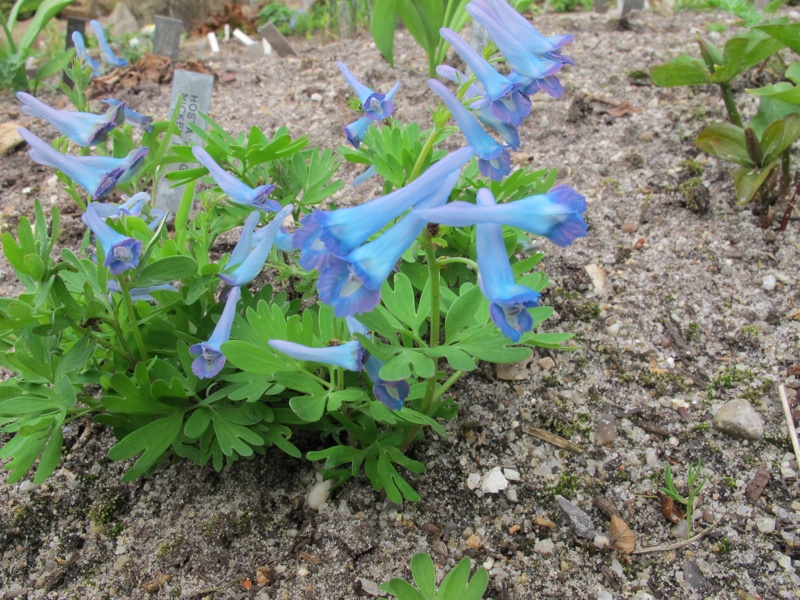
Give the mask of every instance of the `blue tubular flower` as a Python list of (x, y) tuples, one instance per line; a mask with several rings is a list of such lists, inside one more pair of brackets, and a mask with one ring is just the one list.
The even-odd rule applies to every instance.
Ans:
[(115, 67), (124, 67), (128, 66), (128, 61), (115, 55), (108, 42), (101, 24), (96, 20), (91, 20), (90, 25), (97, 39), (101, 54), (101, 59), (106, 63)]
[(372, 123), (372, 119), (366, 116), (364, 116), (344, 127), (343, 130), (349, 143), (355, 148), (358, 148), (369, 127)]
[(308, 269), (319, 268), (311, 265), (323, 265), (329, 254), (343, 256), (361, 244), (409, 209), (436, 192), (442, 179), (457, 171), (473, 157), (474, 151), (470, 146), (451, 153), (431, 166), (415, 180), (398, 190), (355, 207), (326, 211), (315, 210), (301, 220), (301, 227), (295, 231), (294, 248), (301, 250), (301, 267)]
[(220, 279), (230, 286), (239, 286), (248, 284), (261, 272), (268, 257), (275, 240), (276, 235), (284, 219), (294, 209), (291, 203), (279, 211), (265, 228), (265, 232), (258, 243), (232, 272), (220, 274)]
[(192, 371), (197, 377), (202, 379), (214, 377), (221, 371), (226, 361), (226, 357), (221, 352), (220, 346), (229, 339), (236, 312), (236, 306), (241, 296), (241, 291), (239, 287), (233, 287), (228, 294), (222, 314), (211, 336), (208, 341), (192, 345), (189, 349), (190, 354), (197, 357), (192, 363)]
[[(137, 288), (131, 288), (128, 290), (132, 301), (142, 301), (155, 302), (155, 300), (152, 296), (151, 293), (155, 291), (170, 291), (177, 292), (177, 287), (172, 283), (164, 283), (156, 285)], [(121, 292), (121, 287), (118, 282), (112, 279), (108, 281), (108, 287), (111, 292), (116, 293)]]
[(281, 207), (278, 202), (267, 198), (276, 187), (271, 184), (251, 188), (220, 167), (208, 153), (201, 146), (193, 146), (192, 152), (199, 162), (208, 169), (209, 173), (219, 187), (235, 204), (246, 205), (268, 212), (279, 211)]
[(341, 61), (337, 63), (341, 72), (358, 97), (367, 118), (371, 120), (382, 120), (388, 118), (394, 112), (394, 106), (392, 100), (394, 96), (400, 88), (399, 80), (388, 94), (383, 94), (375, 92), (360, 82)]
[(399, 380), (387, 381), (380, 378), (379, 374), (382, 367), (385, 363), (375, 357), (370, 355), (362, 366), (373, 383), (373, 393), (377, 399), (391, 410), (400, 410), (404, 403), (410, 392), (410, 386), (407, 380)]
[(129, 198), (123, 195), (124, 202), (120, 204), (111, 204), (96, 202), (91, 202), (88, 206), (92, 208), (104, 219), (110, 218), (117, 219), (123, 216), (127, 216), (140, 217), (145, 203), (150, 201), (150, 195), (145, 192), (140, 192)]
[(80, 157), (74, 157), (62, 154), (23, 127), (17, 130), (31, 148), (29, 155), (31, 159), (40, 164), (61, 170), (75, 182), (82, 187), (96, 200), (109, 192), (117, 185), (123, 183), (132, 177), (140, 167), (148, 151), (146, 147), (132, 151), (124, 158), (116, 158), (92, 156)]
[(521, 86), (525, 94), (530, 97), (539, 91), (543, 91), (552, 97), (558, 99), (562, 97), (564, 90), (559, 80), (555, 75), (538, 79), (534, 79), (524, 76), (512, 71), (509, 75), (509, 79)]
[(486, 14), (492, 16), (504, 26), (512, 36), (524, 44), (534, 54), (573, 65), (574, 62), (560, 54), (562, 47), (573, 41), (574, 36), (570, 34), (548, 37), (543, 36), (531, 23), (520, 14), (505, 0), (473, 0), (474, 4), (481, 7)]
[(497, 17), (494, 13), (483, 5), (472, 1), (466, 8), (468, 13), (479, 23), (485, 27), (492, 39), (503, 54), (508, 63), (516, 72), (533, 79), (540, 79), (554, 75), (563, 66), (563, 61), (550, 58), (541, 58), (525, 46), (523, 41), (517, 39)]
[[(294, 251), (293, 241), (294, 233), (288, 232), (282, 225), (276, 234), (274, 243), (276, 248), (281, 251), (286, 253)], [(265, 230), (267, 228), (261, 228)]]
[(117, 275), (127, 270), (134, 269), (138, 265), (142, 242), (119, 233), (107, 224), (94, 207), (90, 205), (82, 216), (82, 220), (92, 231), (96, 237), (98, 243), (102, 246), (105, 256), (104, 266), (108, 267), (112, 274)]
[[(529, 288), (516, 283), (503, 240), (502, 226), (495, 223), (478, 223), (476, 227), (477, 262), (479, 269), (479, 283), (482, 291), (489, 301), (491, 317), (502, 333), (515, 342), (519, 341), (523, 333), (532, 329), (534, 321), (527, 309), (538, 305), (539, 293)], [(490, 207), (495, 205), (494, 197), (488, 189), (482, 187), (477, 194), (478, 205)]]
[(440, 208), (418, 211), (420, 217), (431, 222), (452, 226), (466, 226), (481, 223), (493, 223), (514, 226), (534, 234), (546, 237), (553, 243), (562, 247), (568, 246), (577, 238), (586, 236), (588, 227), (582, 215), (587, 209), (587, 203), (584, 197), (567, 185), (558, 185), (545, 194), (531, 196), (504, 204), (489, 206), (478, 206), (464, 202), (454, 202)]
[(260, 219), (260, 213), (254, 210), (247, 218), (244, 224), (239, 240), (233, 250), (224, 268), (225, 270), (240, 265), (251, 252), (253, 249), (253, 235)]
[[(380, 288), (401, 256), (416, 238), (425, 226), (426, 222), (418, 217), (419, 212), (416, 208), (376, 239), (355, 249), (342, 258), (332, 258), (320, 273), (317, 284), (319, 298), (322, 302), (333, 306), (335, 316), (346, 317), (371, 311), (380, 302)], [(457, 169), (447, 176), (443, 184), (437, 186), (436, 191), (417, 205), (422, 208), (439, 206), (446, 202), (461, 173)]]
[(72, 39), (76, 52), (77, 58), (88, 65), (92, 68), (92, 76), (95, 77), (101, 74), (99, 63), (89, 56), (86, 51), (84, 39), (82, 35), (79, 31), (74, 31), (72, 35)]
[(518, 125), (531, 113), (531, 103), (529, 98), (517, 88), (513, 82), (501, 74), (456, 33), (450, 29), (442, 28), (439, 33), (445, 40), (449, 42), (472, 70), (486, 92), (486, 98), (473, 103), (476, 109), (487, 105), (494, 116), (504, 122)]
[(125, 122), (133, 126), (138, 127), (149, 133), (153, 133), (153, 128), (152, 124), (153, 118), (142, 114), (129, 108), (121, 101), (111, 98), (102, 99), (102, 102), (110, 106), (117, 106), (122, 105), (124, 108), (124, 118)]
[(322, 348), (315, 348), (284, 340), (269, 340), (268, 344), (274, 349), (298, 360), (334, 365), (350, 371), (360, 372), (361, 368), (361, 361), (363, 350), (359, 342), (351, 341), (341, 345)]
[(484, 130), (478, 122), (444, 84), (432, 79), (428, 81), (430, 88), (440, 97), (452, 114), (469, 145), (473, 147), (479, 159), (479, 170), (485, 176), (495, 181), (500, 181), (511, 171), (511, 158), (508, 148), (500, 145)]
[(80, 146), (87, 147), (105, 142), (110, 131), (123, 122), (123, 111), (125, 105), (110, 108), (106, 113), (102, 115), (73, 111), (65, 111), (52, 108), (31, 95), (24, 92), (18, 92), (16, 97), (22, 103), (21, 112), (26, 115), (43, 118), (64, 135)]
[(368, 168), (355, 178), (352, 183), (352, 187), (355, 188), (359, 186), (369, 179), (378, 174), (378, 172), (374, 165), (370, 165)]

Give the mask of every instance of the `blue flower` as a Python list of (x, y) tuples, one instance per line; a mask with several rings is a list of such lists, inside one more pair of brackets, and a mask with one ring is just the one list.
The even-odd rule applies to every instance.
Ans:
[(233, 250), (223, 270), (227, 270), (241, 264), (253, 250), (253, 234), (259, 222), (261, 213), (258, 211), (253, 211), (246, 219), (238, 241)]
[(362, 366), (373, 383), (373, 393), (377, 399), (391, 410), (400, 410), (404, 403), (410, 392), (410, 386), (407, 380), (395, 380), (389, 381), (381, 379), (379, 375), (380, 370), (385, 363), (375, 357), (370, 355)]
[(128, 61), (115, 55), (108, 42), (101, 24), (96, 20), (90, 20), (90, 26), (97, 39), (100, 50), (101, 59), (106, 63), (115, 67), (124, 67), (128, 66)]
[(388, 118), (394, 112), (394, 106), (392, 100), (402, 84), (398, 81), (388, 94), (383, 94), (375, 92), (360, 82), (341, 61), (337, 63), (341, 72), (358, 97), (363, 109), (365, 113), (365, 117), (370, 120), (382, 120)]
[[(482, 124), (492, 129), (501, 136), (505, 143), (513, 150), (518, 150), (520, 146), (520, 137), (516, 126), (495, 116), (488, 105), (476, 106), (478, 102), (469, 102), (474, 98), (481, 98), (481, 92), (476, 84), (472, 83), (464, 93), (465, 106)], [(463, 73), (448, 65), (440, 65), (435, 69), (441, 77), (459, 84), (459, 86), (469, 79)]]
[[(373, 383), (373, 393), (378, 400), (392, 410), (399, 410), (410, 392), (409, 383), (405, 380), (396, 380), (388, 381), (381, 378), (379, 374), (381, 369), (385, 363), (377, 358), (367, 353), (363, 361), (363, 367)], [(360, 334), (371, 338), (369, 329), (353, 317), (345, 317), (351, 335)]]
[(232, 288), (229, 292), (220, 318), (211, 336), (207, 341), (192, 345), (189, 349), (190, 354), (197, 357), (192, 363), (192, 371), (197, 377), (202, 379), (214, 377), (221, 371), (226, 361), (226, 357), (222, 354), (220, 346), (230, 338), (231, 331), (235, 316), (236, 306), (241, 296), (241, 291), (238, 286)]
[(279, 203), (266, 197), (276, 188), (271, 184), (251, 188), (220, 167), (208, 153), (201, 146), (193, 146), (192, 151), (197, 160), (207, 168), (211, 176), (220, 188), (235, 204), (248, 205), (266, 212), (278, 211), (281, 207)]
[(353, 147), (358, 148), (373, 120), (366, 116), (364, 116), (351, 123), (343, 128), (345, 134), (348, 141)]
[(492, 115), (503, 122), (517, 126), (531, 113), (531, 101), (518, 87), (522, 87), (501, 74), (456, 33), (450, 29), (442, 28), (439, 32), (443, 38), (450, 43), (471, 69), (485, 91), (485, 95), (472, 102), (471, 107), (478, 108), (488, 107)]
[(111, 98), (102, 99), (102, 102), (110, 106), (117, 106), (122, 105), (124, 108), (124, 118), (125, 122), (133, 126), (138, 127), (149, 133), (153, 133), (153, 128), (152, 124), (153, 118), (140, 113), (131, 109), (121, 101)]
[(521, 43), (531, 52), (536, 55), (553, 60), (569, 64), (575, 64), (572, 60), (562, 56), (561, 51), (563, 46), (573, 41), (574, 36), (569, 34), (547, 37), (543, 36), (531, 23), (520, 14), (505, 0), (473, 0), (471, 4), (480, 8), (487, 17), (491, 18), (507, 30), (510, 35)]
[[(256, 278), (263, 268), (275, 240), (276, 235), (284, 219), (294, 209), (291, 204), (280, 210), (266, 227), (257, 245), (251, 249), (232, 272), (220, 274), (219, 278), (229, 285), (236, 286), (246, 285)], [(237, 261), (244, 253), (238, 252), (235, 248), (234, 252), (237, 256)], [(252, 223), (252, 214), (248, 218), (248, 222)], [(250, 241), (254, 235), (251, 229)], [(249, 241), (242, 248), (250, 245)], [(248, 235), (245, 230), (242, 234)]]
[[(132, 301), (142, 301), (155, 302), (155, 300), (152, 296), (151, 293), (155, 291), (170, 291), (177, 292), (177, 287), (172, 283), (164, 283), (161, 284), (136, 288), (130, 288), (128, 291)], [(116, 280), (110, 279), (108, 282), (108, 287), (111, 292), (116, 293), (121, 292), (121, 286)]]
[(88, 206), (92, 208), (104, 219), (110, 218), (115, 219), (125, 216), (140, 217), (145, 204), (150, 201), (150, 195), (146, 192), (140, 192), (128, 198), (123, 195), (124, 201), (120, 204), (112, 204), (96, 202), (91, 202)]
[(274, 349), (298, 360), (334, 365), (350, 371), (360, 372), (361, 368), (362, 348), (359, 342), (354, 340), (340, 345), (321, 348), (315, 348), (284, 340), (269, 340), (268, 344)]
[(493, 223), (514, 226), (534, 234), (546, 237), (553, 243), (562, 247), (568, 246), (577, 238), (586, 236), (588, 227), (582, 215), (587, 209), (587, 203), (584, 197), (567, 185), (558, 185), (545, 194), (531, 196), (504, 204), (489, 206), (479, 206), (464, 202), (454, 202), (439, 208), (418, 211), (420, 217), (431, 222), (452, 226), (466, 226), (481, 223)]
[(374, 176), (378, 175), (378, 172), (374, 165), (371, 165), (359, 175), (355, 177), (352, 183), (352, 187), (354, 188), (358, 187), (366, 181)]
[(86, 51), (84, 39), (82, 35), (79, 31), (74, 31), (72, 36), (73, 43), (76, 50), (76, 55), (79, 60), (89, 65), (92, 69), (92, 76), (95, 77), (101, 74), (99, 63), (89, 56)]
[(469, 145), (474, 148), (479, 160), (479, 170), (485, 176), (495, 181), (500, 181), (511, 172), (511, 158), (508, 148), (497, 143), (481, 126), (475, 118), (461, 103), (443, 83), (432, 79), (428, 81), (430, 88), (442, 99), (460, 128)]
[(97, 211), (95, 206), (90, 205), (82, 216), (82, 221), (91, 229), (104, 252), (105, 256), (104, 266), (108, 267), (112, 274), (118, 275), (127, 270), (134, 269), (138, 265), (139, 257), (142, 247), (142, 242), (134, 238), (128, 237), (118, 232), (107, 224)]
[(436, 191), (417, 204), (417, 207), (377, 238), (370, 242), (356, 248), (343, 257), (334, 257), (321, 269), (317, 284), (319, 300), (334, 307), (335, 316), (346, 317), (371, 311), (380, 302), (380, 288), (393, 269), (397, 261), (426, 226), (426, 221), (418, 217), (423, 208), (439, 206), (446, 202), (460, 175), (460, 170), (455, 170), (450, 174), (436, 187)]
[(428, 168), (420, 177), (398, 190), (355, 207), (326, 211), (315, 210), (301, 220), (301, 225), (294, 233), (294, 247), (301, 251), (300, 265), (307, 270), (321, 270), (331, 257), (344, 256), (412, 207), (436, 193), (442, 179), (457, 171), (473, 157), (475, 151), (470, 147), (465, 147), (451, 153)]
[(93, 146), (105, 142), (110, 131), (123, 122), (123, 114), (124, 104), (109, 109), (106, 113), (102, 115), (73, 111), (65, 111), (52, 108), (31, 95), (24, 92), (18, 92), (16, 97), (22, 103), (21, 112), (26, 115), (43, 118), (78, 145), (85, 147)]
[(540, 79), (552, 76), (560, 69), (565, 61), (554, 59), (550, 56), (543, 58), (539, 56), (527, 47), (525, 41), (516, 37), (508, 28), (505, 22), (501, 21), (495, 12), (493, 12), (487, 2), (478, 2), (472, 1), (466, 8), (468, 13), (479, 23), (484, 26), (512, 69), (518, 73), (532, 79)]
[(65, 173), (69, 178), (82, 187), (96, 200), (129, 179), (138, 171), (148, 151), (146, 147), (132, 151), (124, 158), (116, 158), (95, 156), (75, 157), (62, 154), (45, 142), (24, 128), (18, 128), (19, 133), (31, 147), (29, 154), (30, 158), (40, 164), (58, 169)]
[[(529, 288), (516, 283), (504, 244), (502, 226), (495, 223), (477, 223), (476, 228), (476, 246), (480, 288), (489, 301), (491, 317), (502, 333), (517, 343), (524, 332), (532, 330), (533, 320), (527, 309), (538, 306), (539, 293)], [(487, 188), (481, 188), (477, 195), (478, 206), (495, 206), (495, 199)]]

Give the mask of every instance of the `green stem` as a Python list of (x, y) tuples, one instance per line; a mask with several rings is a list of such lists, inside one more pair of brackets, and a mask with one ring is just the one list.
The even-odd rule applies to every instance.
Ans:
[(438, 136), (438, 128), (435, 124), (431, 132), (431, 133), (421, 151), (408, 178), (408, 183), (416, 179), (420, 174), (424, 163), (428, 156), (431, 152)]
[(138, 348), (141, 360), (145, 361), (149, 360), (145, 345), (139, 327), (129, 291), (129, 282), (126, 278), (119, 280), (122, 295), (132, 332)]
[[(431, 285), (431, 298), (429, 347), (433, 348), (439, 346), (440, 326), (440, 268), (435, 253), (434, 241), (430, 235), (426, 235), (424, 247)], [(434, 374), (428, 379), (425, 392), (420, 410), (423, 414), (428, 415), (433, 404), (435, 395), (439, 360), (434, 358)], [(415, 439), (421, 428), (421, 424), (414, 424), (407, 432), (399, 448), (401, 452), (405, 452)]]
[(438, 259), (439, 266), (443, 266), (448, 264), (457, 263), (464, 264), (468, 266), (477, 271), (478, 269), (477, 263), (473, 260), (462, 257), (449, 257)]
[(457, 371), (450, 376), (446, 382), (442, 385), (436, 393), (434, 399), (437, 403), (441, 398), (467, 371)]
[(731, 87), (729, 83), (719, 83), (721, 94), (731, 123), (739, 127), (743, 127), (743, 122), (737, 107)]

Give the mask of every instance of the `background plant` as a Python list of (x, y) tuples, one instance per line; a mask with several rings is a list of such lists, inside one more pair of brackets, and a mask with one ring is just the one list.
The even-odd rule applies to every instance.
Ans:
[[(5, 41), (0, 48), (0, 90), (9, 89), (26, 91), (37, 87), (40, 81), (62, 70), (69, 59), (70, 52), (64, 51), (54, 52), (51, 58), (37, 70), (31, 82), (26, 70), (27, 59), (37, 55), (34, 44), (42, 29), (64, 8), (74, 0), (17, 0), (11, 7), (9, 12), (0, 15)], [(13, 39), (13, 33), (21, 13), (33, 10), (35, 12), (18, 42)]]
[(482, 598), (488, 586), (488, 572), (483, 568), (478, 569), (470, 580), (471, 562), (469, 558), (464, 558), (451, 570), (444, 577), (437, 591), (435, 570), (433, 562), (429, 555), (420, 553), (412, 557), (411, 563), (412, 575), (416, 588), (404, 580), (397, 578), (391, 580), (381, 585), (380, 589), (390, 594), (399, 600), (478, 600)]

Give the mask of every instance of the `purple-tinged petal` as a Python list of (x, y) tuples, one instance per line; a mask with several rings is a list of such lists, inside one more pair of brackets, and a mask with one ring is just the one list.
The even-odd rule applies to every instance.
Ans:
[[(550, 55), (554, 54), (560, 57), (559, 50), (565, 45), (573, 41), (574, 36), (569, 34), (547, 37), (543, 36), (531, 23), (520, 14), (505, 0), (477, 0), (476, 4), (480, 5), (486, 9), (490, 6), (497, 18), (507, 29), (512, 36), (519, 40), (532, 52), (539, 55)], [(561, 57), (566, 63), (568, 59)]]
[(410, 392), (410, 384), (405, 380), (386, 381), (380, 378), (379, 373), (384, 363), (373, 356), (369, 356), (364, 362), (364, 369), (373, 383), (373, 392), (377, 400), (385, 405), (392, 410), (400, 410), (404, 403)]
[(272, 212), (280, 210), (280, 204), (267, 198), (276, 187), (271, 184), (251, 188), (219, 166), (205, 149), (199, 146), (194, 146), (191, 151), (197, 160), (207, 168), (211, 176), (223, 192), (230, 198), (233, 203), (241, 205), (248, 205), (266, 212)]
[(509, 174), (511, 169), (510, 154), (507, 148), (498, 144), (481, 126), (474, 116), (460, 102), (445, 85), (431, 78), (428, 82), (430, 88), (440, 97), (450, 111), (470, 146), (474, 148), (479, 160), (479, 168), (481, 173), (493, 180), (499, 181), (505, 176)]
[(222, 370), (227, 358), (221, 352), (220, 346), (229, 339), (236, 312), (236, 307), (242, 292), (238, 286), (230, 289), (225, 302), (225, 306), (218, 322), (211, 336), (208, 341), (193, 345), (189, 349), (190, 354), (197, 357), (192, 364), (192, 371), (199, 378), (212, 378)]
[(110, 106), (117, 106), (121, 104), (124, 108), (124, 116), (125, 122), (133, 126), (138, 127), (149, 133), (153, 133), (153, 128), (152, 124), (153, 118), (133, 110), (118, 100), (111, 98), (102, 99), (102, 102)]
[(219, 274), (220, 279), (230, 285), (237, 286), (246, 285), (255, 279), (262, 270), (272, 248), (277, 232), (286, 216), (293, 210), (293, 205), (289, 204), (278, 212), (266, 227), (264, 233), (259, 242), (249, 253), (233, 272)]
[(358, 148), (366, 133), (373, 121), (370, 117), (364, 116), (351, 123), (343, 128), (346, 137), (353, 147)]
[(101, 59), (106, 63), (115, 67), (124, 67), (128, 66), (128, 61), (115, 55), (108, 42), (104, 31), (101, 24), (96, 20), (90, 20), (90, 26), (97, 39), (101, 54)]
[(254, 211), (247, 217), (238, 241), (232, 252), (224, 269), (228, 269), (239, 265), (250, 253), (253, 247), (253, 234), (260, 220), (260, 212)]
[(123, 121), (125, 104), (112, 107), (103, 115), (73, 111), (67, 111), (55, 109), (42, 102), (33, 96), (24, 92), (17, 92), (17, 99), (22, 103), (21, 112), (27, 115), (44, 119), (64, 135), (80, 146), (87, 147), (105, 142), (110, 131)]
[(354, 271), (351, 264), (338, 258), (332, 257), (320, 272), (317, 284), (318, 294), (320, 301), (333, 307), (335, 316), (343, 317), (370, 312), (380, 301), (380, 290), (367, 288)]
[(142, 241), (125, 236), (109, 226), (90, 203), (86, 211), (82, 216), (82, 220), (92, 231), (105, 254), (104, 266), (108, 267), (112, 274), (117, 275), (127, 270), (134, 269), (138, 265), (139, 257), (142, 247)]
[[(151, 293), (155, 291), (172, 291), (177, 293), (178, 289), (174, 283), (165, 283), (156, 285), (128, 289), (132, 302), (140, 301), (155, 302), (155, 300), (152, 296)], [(116, 293), (121, 292), (121, 287), (117, 281), (109, 278), (108, 283), (108, 287), (111, 292)]]
[(101, 74), (100, 66), (98, 62), (93, 59), (87, 54), (84, 39), (82, 35), (79, 31), (74, 31), (72, 34), (72, 39), (76, 52), (77, 58), (88, 65), (92, 68), (92, 76), (95, 77)]
[(464, 202), (454, 202), (439, 208), (419, 211), (419, 216), (431, 222), (454, 226), (466, 226), (481, 223), (494, 223), (514, 226), (534, 234), (546, 237), (554, 244), (564, 247), (587, 234), (588, 227), (582, 215), (588, 207), (584, 197), (568, 186), (560, 185), (550, 190), (547, 194), (536, 195), (503, 204), (491, 206), (478, 206)]
[(359, 342), (351, 341), (341, 345), (322, 348), (315, 348), (284, 340), (269, 340), (268, 344), (274, 349), (298, 360), (332, 365), (341, 367), (347, 370), (357, 372), (361, 371), (361, 361), (363, 350)]
[(338, 62), (337, 65), (340, 71), (345, 78), (347, 82), (354, 91), (362, 104), (366, 103), (369, 97), (374, 93), (373, 90), (359, 81), (346, 66), (343, 62)]

